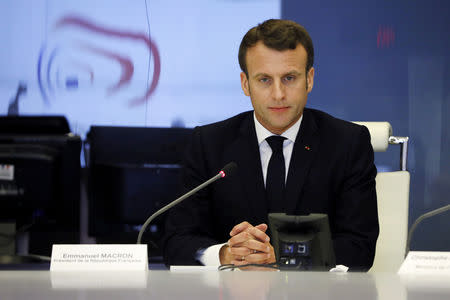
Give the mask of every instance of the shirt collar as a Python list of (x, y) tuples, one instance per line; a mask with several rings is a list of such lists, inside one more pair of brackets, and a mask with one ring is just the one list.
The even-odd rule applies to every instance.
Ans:
[[(256, 118), (255, 112), (254, 111), (253, 115), (255, 126), (258, 143), (259, 146), (267, 137), (274, 135), (274, 134), (265, 128)], [(303, 113), (302, 115), (296, 123), (295, 123), (289, 128), (284, 132), (280, 135), (282, 136), (293, 142), (295, 142), (303, 117)]]

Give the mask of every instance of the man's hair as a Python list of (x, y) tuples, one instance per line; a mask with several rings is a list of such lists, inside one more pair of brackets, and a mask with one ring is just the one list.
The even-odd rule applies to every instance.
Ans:
[(255, 46), (260, 41), (262, 41), (266, 47), (280, 51), (291, 49), (295, 49), (299, 43), (304, 47), (307, 53), (306, 73), (313, 66), (314, 58), (314, 50), (312, 40), (305, 28), (294, 21), (275, 19), (270, 19), (250, 29), (243, 38), (240, 44), (238, 58), (241, 69), (248, 77), (248, 72), (246, 62), (246, 54), (248, 49)]

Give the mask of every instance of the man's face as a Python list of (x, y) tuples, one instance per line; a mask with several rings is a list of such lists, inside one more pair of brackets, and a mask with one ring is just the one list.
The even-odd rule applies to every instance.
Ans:
[(314, 69), (312, 68), (306, 73), (307, 53), (303, 46), (299, 44), (294, 50), (287, 50), (279, 51), (266, 47), (262, 42), (258, 42), (255, 46), (247, 50), (246, 61), (248, 73), (248, 78), (242, 71), (241, 76), (241, 85), (245, 95), (250, 96), (257, 120), (267, 129), (275, 134), (281, 134), (294, 124), (301, 116), (307, 101), (307, 95), (313, 89)]

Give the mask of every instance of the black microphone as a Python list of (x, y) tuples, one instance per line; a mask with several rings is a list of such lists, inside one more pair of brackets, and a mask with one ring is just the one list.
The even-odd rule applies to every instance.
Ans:
[(219, 179), (232, 175), (232, 173), (236, 171), (238, 165), (234, 162), (230, 162), (222, 168), (222, 169), (219, 173), (190, 191), (160, 209), (150, 216), (143, 225), (138, 235), (137, 244), (141, 244), (142, 236), (150, 222), (155, 218), (167, 210), (178, 204), (190, 196), (194, 194), (205, 187)]
[(410, 245), (412, 238), (414, 232), (417, 226), (425, 219), (429, 218), (447, 211), (450, 210), (450, 204), (445, 206), (444, 206), (434, 210), (428, 212), (423, 214), (417, 218), (411, 227), (408, 234), (405, 252), (405, 256), (409, 253), (410, 249)]

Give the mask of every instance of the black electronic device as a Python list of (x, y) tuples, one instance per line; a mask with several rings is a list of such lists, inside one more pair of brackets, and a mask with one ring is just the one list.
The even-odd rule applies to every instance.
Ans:
[[(148, 217), (170, 202), (178, 196), (182, 160), (184, 149), (192, 133), (192, 129), (184, 128), (159, 128), (137, 127), (101, 126), (91, 126), (86, 142), (88, 169), (89, 235), (95, 238), (97, 243), (135, 243), (139, 230)], [(144, 240), (149, 243), (149, 260), (154, 261), (162, 260), (161, 241), (164, 231), (165, 216), (163, 214), (154, 221), (146, 233)]]
[[(15, 245), (2, 253), (12, 255), (16, 253), (24, 254), (29, 253), (45, 256), (50, 256), (52, 243), (79, 243), (80, 193), (80, 161), (81, 141), (80, 137), (70, 133), (69, 126), (64, 116), (17, 116), (13, 117), (0, 117), (0, 220), (1, 228), (11, 228), (10, 223), (14, 226), (8, 233), (0, 232), (3, 241), (2, 245)], [(22, 235), (26, 235), (26, 241), (22, 245), (16, 242)]]
[(328, 216), (324, 214), (311, 214), (302, 216), (290, 215), (283, 213), (270, 213), (268, 216), (271, 235), (276, 258), (279, 265), (280, 269), (285, 270), (324, 271), (328, 271), (335, 266), (335, 259), (334, 250), (329, 227)]

